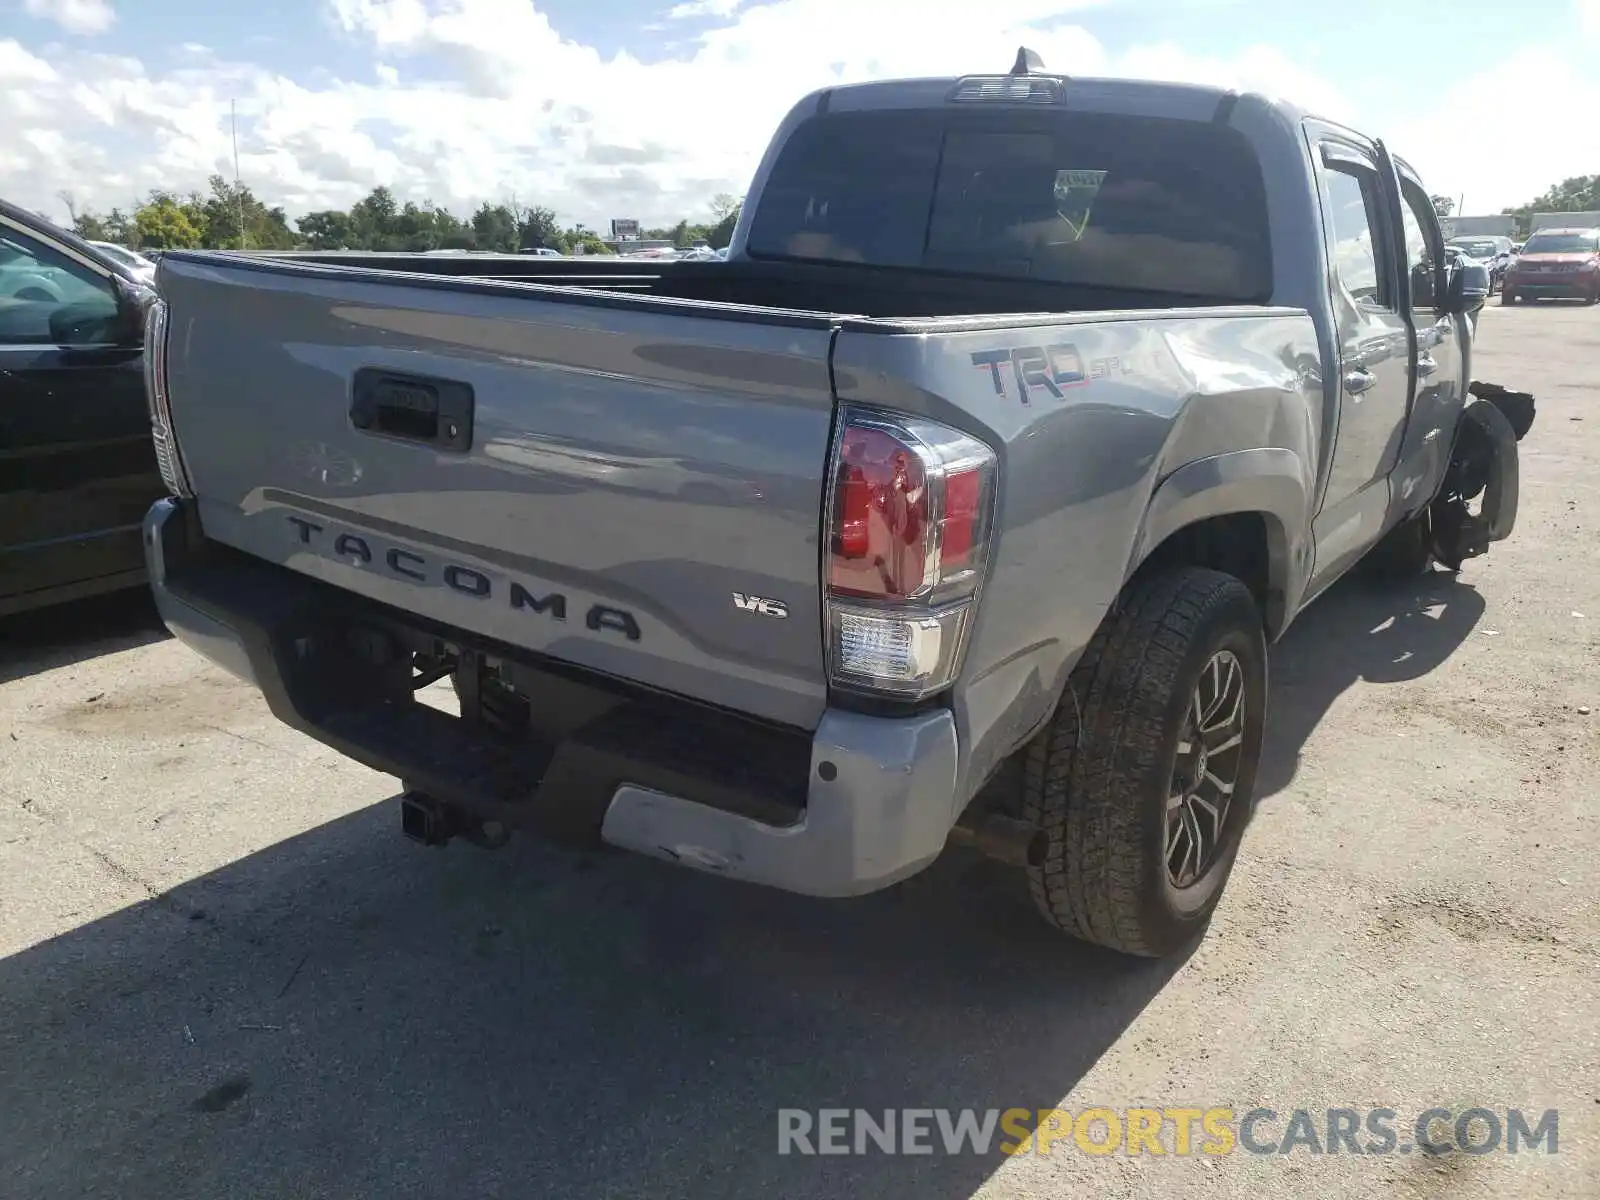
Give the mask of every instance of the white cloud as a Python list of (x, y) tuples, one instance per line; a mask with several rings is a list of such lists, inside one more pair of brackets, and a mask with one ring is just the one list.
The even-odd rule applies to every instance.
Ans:
[(709, 17), (725, 18), (731, 16), (745, 0), (688, 0), (674, 6), (667, 14), (670, 20)]
[(108, 0), (24, 0), (24, 9), (30, 15), (40, 19), (53, 21), (69, 32), (80, 34), (96, 34), (106, 32), (115, 23), (116, 14)]
[(1435, 98), (1429, 112), (1401, 120), (1384, 137), (1417, 169), (1431, 191), (1464, 200), (1466, 213), (1486, 213), (1529, 201), (1563, 179), (1600, 171), (1600, 125), (1591, 114), (1600, 113), (1600, 74), (1552, 48), (1530, 48), (1514, 52), (1492, 70), (1460, 80)]
[(132, 59), (56, 48), (49, 61), (14, 41), (0, 40), (0, 194), (30, 207), (60, 210), (56, 192), (70, 189), (81, 206), (126, 206), (151, 187), (195, 188), (212, 172), (232, 176), (229, 99), (238, 98), (242, 174), (260, 196), (295, 213), (348, 204), (381, 182), (405, 198), (429, 198), (462, 211), (485, 199), (541, 203), (598, 228), (611, 216), (635, 216), (651, 224), (703, 213), (712, 194), (743, 191), (775, 124), (795, 100), (815, 87), (878, 77), (1006, 69), (1020, 43), (1039, 50), (1048, 67), (1074, 74), (1116, 74), (1212, 83), (1280, 94), (1383, 135), (1422, 170), (1434, 191), (1468, 191), (1468, 208), (1525, 200), (1565, 175), (1596, 168), (1595, 123), (1549, 116), (1597, 111), (1595, 88), (1557, 48), (1512, 55), (1494, 81), (1469, 81), (1412, 117), (1361, 110), (1359, 78), (1323, 79), (1293, 52), (1246, 40), (1227, 58), (1200, 58), (1174, 44), (1145, 44), (1114, 55), (1089, 30), (1098, 9), (1123, 0), (984, 0), (981, 23), (962, 0), (698, 0), (706, 23), (679, 57), (646, 63), (624, 53), (612, 58), (562, 35), (530, 0), (325, 0), (331, 28), (367, 65), (353, 78), (288, 77), (212, 54), (161, 72)]
[(1573, 0), (1580, 32), (1587, 37), (1600, 39), (1600, 0)]

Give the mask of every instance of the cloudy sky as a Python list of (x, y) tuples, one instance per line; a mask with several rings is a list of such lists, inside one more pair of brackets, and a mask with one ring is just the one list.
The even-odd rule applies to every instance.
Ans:
[(61, 218), (66, 190), (83, 207), (127, 206), (156, 185), (187, 191), (215, 172), (232, 175), (229, 102), (237, 102), (241, 174), (260, 196), (291, 211), (347, 206), (377, 184), (466, 211), (484, 198), (539, 203), (598, 227), (615, 215), (656, 223), (705, 213), (715, 192), (742, 192), (775, 122), (800, 94), (833, 81), (1006, 69), (1022, 42), (1039, 50), (1051, 70), (1202, 81), (1279, 93), (1387, 139), (1437, 191), (1460, 197), (1472, 213), (1526, 201), (1563, 177), (1600, 171), (1600, 0), (1017, 0), (282, 0), (278, 7), (183, 0), (0, 0), (0, 196)]

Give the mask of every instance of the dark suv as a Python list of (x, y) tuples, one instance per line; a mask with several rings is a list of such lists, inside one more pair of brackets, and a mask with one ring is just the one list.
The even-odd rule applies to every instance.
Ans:
[(166, 493), (156, 461), (143, 379), (143, 316), (154, 295), (133, 270), (63, 229), (12, 205), (0, 201), (0, 616), (86, 595), (142, 585), (146, 579), (139, 522), (150, 505)]
[(1531, 235), (1506, 275), (1502, 287), (1502, 304), (1513, 304), (1520, 300), (1555, 298), (1579, 298), (1590, 304), (1600, 303), (1600, 229), (1592, 228), (1541, 229)]
[(1515, 257), (1513, 244), (1510, 238), (1501, 236), (1462, 235), (1449, 240), (1449, 247), (1458, 250), (1466, 256), (1482, 263), (1489, 269), (1492, 290), (1500, 286), (1505, 274)]

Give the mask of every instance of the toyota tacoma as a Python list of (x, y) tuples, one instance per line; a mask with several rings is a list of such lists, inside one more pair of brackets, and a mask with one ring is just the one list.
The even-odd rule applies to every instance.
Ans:
[[(1426, 186), (1379, 141), (1266, 98), (1203, 87), (1056, 76), (1025, 49), (1008, 73), (831, 86), (795, 105), (761, 160), (725, 261), (652, 263), (506, 256), (166, 253), (148, 336), (148, 386), (157, 452), (170, 490), (144, 524), (152, 584), (167, 625), (187, 643), (258, 687), (281, 720), (402, 782), (402, 828), (420, 841), (498, 844), (519, 828), (587, 847), (607, 845), (790, 891), (837, 898), (892, 886), (961, 841), (1025, 870), (1043, 916), (1071, 935), (1135, 955), (1166, 955), (1199, 934), (1218, 901), (1250, 814), (1267, 713), (1267, 648), (1311, 601), (1363, 559), (1401, 573), (1456, 566), (1512, 531), (1518, 443), (1534, 417), (1527, 395), (1470, 386), (1470, 323), (1489, 289), (1482, 266), (1450, 263)], [(418, 701), (421, 688), (449, 678), (459, 712)]]

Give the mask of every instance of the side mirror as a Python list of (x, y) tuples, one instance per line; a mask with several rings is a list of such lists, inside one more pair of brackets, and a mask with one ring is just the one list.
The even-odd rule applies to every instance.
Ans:
[(1452, 315), (1468, 315), (1482, 308), (1488, 297), (1490, 289), (1489, 271), (1481, 262), (1457, 262), (1448, 277), (1445, 312)]
[(112, 276), (112, 283), (117, 302), (117, 311), (114, 342), (126, 346), (143, 345), (146, 316), (157, 295), (153, 289), (119, 276)]

